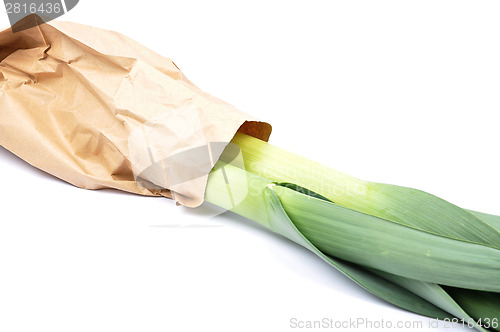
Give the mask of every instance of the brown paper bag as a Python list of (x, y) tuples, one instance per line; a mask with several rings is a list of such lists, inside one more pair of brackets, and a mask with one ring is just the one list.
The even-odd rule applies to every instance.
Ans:
[[(175, 199), (180, 204), (192, 207), (200, 205), (203, 201), (208, 174), (225, 146), (238, 130), (264, 140), (269, 139), (271, 125), (256, 120), (228, 104), (205, 93), (191, 83), (170, 59), (161, 56), (128, 38), (118, 33), (73, 23), (52, 21), (50, 25), (46, 23), (15, 33), (10, 29), (0, 32), (0, 144), (32, 165), (78, 187), (89, 189), (113, 188), (143, 195), (160, 195)], [(36, 16), (29, 16), (17, 24), (33, 24), (33, 20), (41, 20)], [(153, 169), (155, 164), (162, 169), (158, 172)], [(188, 151), (197, 151), (194, 158)]]

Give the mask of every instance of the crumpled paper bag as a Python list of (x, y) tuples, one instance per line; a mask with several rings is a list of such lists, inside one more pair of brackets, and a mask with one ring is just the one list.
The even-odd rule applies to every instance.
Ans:
[(41, 23), (39, 16), (29, 16), (17, 24), (33, 24), (34, 19), (38, 25), (15, 33), (10, 29), (0, 32), (0, 145), (36, 167), (76, 186), (87, 189), (113, 188), (143, 195), (167, 196), (186, 206), (195, 207), (203, 202), (208, 173), (236, 132), (239, 131), (267, 141), (271, 132), (271, 125), (258, 121), (228, 104), (203, 92), (189, 81), (171, 60), (159, 55), (121, 34), (75, 23), (53, 21), (49, 24)]

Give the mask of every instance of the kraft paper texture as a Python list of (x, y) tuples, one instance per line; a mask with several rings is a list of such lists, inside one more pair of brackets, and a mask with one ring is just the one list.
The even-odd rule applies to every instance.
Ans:
[[(209, 172), (234, 134), (239, 131), (267, 141), (271, 132), (271, 125), (256, 120), (232, 106), (203, 92), (189, 81), (171, 60), (159, 55), (121, 34), (75, 23), (53, 21), (14, 33), (11, 28), (0, 32), (0, 145), (34, 166), (76, 186), (87, 189), (113, 188), (137, 194), (169, 197), (186, 206), (195, 207), (202, 203)], [(33, 20), (40, 20), (39, 16), (29, 16), (17, 24), (33, 24)]]

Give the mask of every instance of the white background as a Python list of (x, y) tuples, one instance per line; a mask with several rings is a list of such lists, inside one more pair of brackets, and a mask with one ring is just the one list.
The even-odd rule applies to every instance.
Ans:
[[(500, 215), (500, 159), (498, 151), (500, 97), (500, 1), (247, 1), (108, 1), (84, 0), (62, 19), (119, 31), (170, 58), (202, 89), (275, 126), (270, 142), (364, 179), (414, 187), (436, 194), (460, 206)], [(339, 321), (362, 318), (372, 320), (422, 322), (423, 327), (415, 331), (448, 331), (452, 328), (428, 328), (430, 320), (395, 308), (368, 294), (309, 252), (236, 215), (228, 214), (209, 219), (210, 207), (194, 210), (178, 207), (167, 199), (143, 197), (107, 190), (97, 192), (78, 189), (46, 175), (0, 148), (0, 289), (0, 331), (297, 331), (290, 327), (290, 319), (311, 320), (330, 318)], [(6, 13), (0, 13), (0, 27), (9, 27)]]

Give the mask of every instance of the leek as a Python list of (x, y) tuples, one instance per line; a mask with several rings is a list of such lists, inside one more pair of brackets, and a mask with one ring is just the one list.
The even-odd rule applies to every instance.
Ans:
[[(234, 152), (225, 152), (210, 174), (205, 200), (253, 220), (307, 248), (370, 292), (399, 307), (433, 318), (458, 318), (479, 330), (498, 329), (500, 314), (499, 302), (500, 284), (500, 217), (463, 209), (430, 194), (409, 188), (363, 181), (243, 134), (237, 134), (231, 142), (240, 148), (244, 163), (236, 166), (231, 164)], [(234, 197), (242, 197), (235, 205)]]

